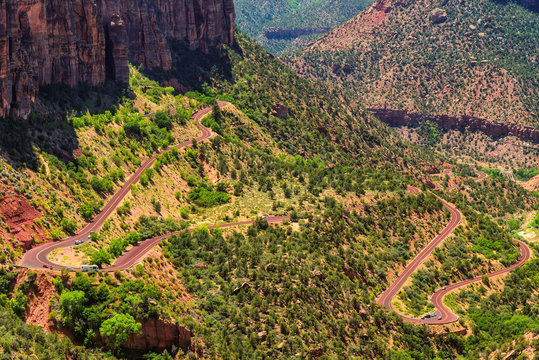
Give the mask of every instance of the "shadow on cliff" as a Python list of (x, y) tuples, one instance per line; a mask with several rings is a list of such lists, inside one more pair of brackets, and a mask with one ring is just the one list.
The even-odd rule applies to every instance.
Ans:
[(89, 112), (93, 113), (101, 113), (108, 109), (114, 109), (125, 94), (125, 89), (110, 83), (102, 88), (96, 89), (84, 84), (80, 85), (77, 89), (72, 89), (66, 86), (56, 84), (42, 87), (39, 92), (38, 108), (28, 116), (28, 119), (0, 118), (0, 152), (14, 168), (28, 168), (34, 171), (40, 170), (41, 163), (39, 159), (40, 153), (46, 157), (52, 155), (69, 168), (69, 163), (76, 164), (76, 154), (80, 153), (78, 140), (75, 130), (67, 120), (67, 114)]
[[(162, 83), (168, 82), (174, 79), (178, 81), (182, 89), (176, 89), (182, 92), (193, 90), (202, 90), (203, 83), (211, 83), (212, 79), (225, 80), (233, 82), (232, 69), (232, 61), (227, 55), (225, 50), (219, 47), (213, 48), (207, 53), (197, 50), (191, 50), (185, 45), (179, 42), (170, 41), (170, 44), (173, 61), (173, 65), (172, 70), (165, 71), (159, 69), (148, 71), (149, 75)], [(241, 50), (236, 46), (232, 49), (242, 57)]]
[(74, 160), (73, 155), (73, 150), (78, 148), (78, 142), (73, 128), (64, 121), (59, 121), (51, 119), (39, 119), (32, 117), (28, 120), (7, 118), (0, 119), (0, 152), (14, 168), (28, 168), (34, 171), (39, 170), (40, 163), (36, 149), (55, 156), (63, 161), (68, 162)]

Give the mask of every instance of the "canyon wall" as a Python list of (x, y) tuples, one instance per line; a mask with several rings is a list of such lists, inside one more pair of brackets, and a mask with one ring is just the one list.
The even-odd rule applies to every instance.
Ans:
[(173, 347), (179, 347), (186, 353), (189, 351), (197, 351), (192, 342), (192, 334), (188, 329), (181, 325), (172, 323), (168, 323), (159, 319), (147, 319), (141, 322), (142, 326), (139, 334), (129, 336), (129, 340), (122, 345), (126, 349), (143, 351), (152, 350), (161, 352), (166, 349), (169, 350)]
[(370, 112), (381, 120), (391, 125), (401, 126), (405, 125), (414, 127), (419, 125), (421, 121), (426, 119), (431, 121), (443, 128), (452, 129), (480, 131), (491, 137), (497, 138), (507, 136), (514, 136), (524, 141), (535, 143), (539, 143), (539, 130), (534, 128), (510, 123), (499, 123), (476, 117), (463, 115), (459, 116), (445, 115), (437, 115), (427, 116), (419, 113), (411, 112), (404, 110), (380, 109), (368, 109)]
[(235, 17), (233, 0), (0, 0), (0, 118), (10, 115), (26, 117), (32, 109), (40, 86), (57, 83), (75, 87), (83, 82), (98, 87), (108, 78), (120, 82), (128, 82), (128, 59), (147, 68), (161, 68), (168, 70), (172, 65), (172, 57), (169, 42), (176, 41), (188, 45), (190, 49), (206, 51), (215, 46), (233, 43), (233, 25)]

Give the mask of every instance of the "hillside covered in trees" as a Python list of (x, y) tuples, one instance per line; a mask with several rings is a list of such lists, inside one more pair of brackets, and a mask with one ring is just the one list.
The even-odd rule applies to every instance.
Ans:
[(395, 1), (391, 0), (379, 0), (352, 20), (321, 38), (298, 53), (285, 59), (288, 65), (300, 74), (309, 78), (323, 80), (331, 85), (351, 91), (369, 108), (403, 109), (429, 115), (436, 114), (469, 115), (496, 121), (538, 126), (538, 82), (539, 17), (536, 6), (529, 2), (482, 0), (477, 1), (443, 0), (428, 1), (418, 0)]
[[(498, 355), (527, 356), (529, 348), (537, 347), (537, 295), (539, 288), (536, 258), (506, 277), (461, 289), (446, 300), (461, 319), (448, 325), (419, 325), (406, 322), (401, 315), (421, 317), (434, 311), (428, 299), (432, 292), (457, 281), (503, 269), (519, 260), (518, 234), (522, 228), (536, 228), (536, 221), (523, 220), (538, 207), (539, 197), (498, 172), (466, 163), (401, 139), (396, 132), (368, 113), (353, 94), (297, 75), (253, 41), (237, 31), (235, 44), (207, 54), (175, 46), (170, 71), (130, 66), (128, 87), (82, 88), (77, 91), (54, 85), (42, 92), (40, 102), (47, 116), (37, 111), (27, 120), (2, 119), (1, 126), (10, 136), (1, 138), (0, 185), (0, 239), (0, 357), (171, 359), (175, 358), (270, 359), (308, 358), (411, 359), (479, 358)], [(432, 253), (398, 295), (394, 313), (377, 304), (376, 299), (452, 218), (442, 199), (461, 209), (463, 219), (440, 247)], [(43, 243), (55, 244), (89, 224), (100, 223), (103, 208), (125, 188), (124, 195), (99, 227), (82, 240), (48, 252), (41, 268), (19, 269), (21, 257)], [(112, 268), (123, 255), (142, 254), (131, 266)], [(83, 265), (100, 265), (101, 271), (77, 272)], [(526, 241), (534, 254), (539, 250), (533, 237)], [(137, 172), (139, 181), (123, 186)]]
[(301, 48), (324, 33), (350, 19), (370, 4), (373, 0), (279, 0), (273, 1), (251, 0), (236, 0), (235, 2), (238, 25), (244, 33), (262, 44), (270, 53), (277, 54), (290, 52)]

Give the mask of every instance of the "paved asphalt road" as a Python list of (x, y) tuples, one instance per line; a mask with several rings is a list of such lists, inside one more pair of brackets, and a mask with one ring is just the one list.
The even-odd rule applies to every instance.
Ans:
[[(161, 152), (145, 160), (140, 167), (110, 199), (99, 214), (78, 233), (61, 241), (49, 243), (34, 248), (25, 253), (20, 263), (22, 267), (38, 269), (48, 268), (58, 270), (65, 267), (51, 262), (47, 259), (51, 251), (58, 248), (73, 246), (77, 240), (87, 240), (91, 232), (97, 232), (112, 213), (130, 191), (131, 184), (136, 184), (145, 170), (153, 166), (156, 157), (163, 153)], [(458, 210), (442, 199), (443, 206), (451, 212), (451, 218), (448, 224), (406, 267), (396, 280), (378, 297), (377, 302), (386, 308), (392, 310), (391, 302), (393, 298), (419, 266), (432, 252), (437, 246), (447, 238), (461, 222), (462, 216)], [(415, 323), (442, 324), (450, 323), (458, 320), (458, 316), (445, 307), (442, 300), (446, 294), (456, 289), (481, 280), (480, 275), (478, 277), (449, 285), (433, 294), (430, 300), (434, 303), (436, 310), (436, 316), (429, 319), (417, 319), (402, 317), (407, 321)], [(177, 232), (148, 239), (133, 247), (118, 258), (112, 266), (102, 269), (102, 271), (122, 270), (130, 268), (146, 255), (148, 251), (164, 239), (176, 234)], [(200, 123), (201, 119), (211, 112), (211, 108), (207, 107), (195, 113), (193, 117), (202, 133), (196, 140), (200, 142), (211, 138), (214, 134)], [(530, 249), (523, 243), (519, 241), (522, 256), (517, 263), (488, 275), (490, 277), (506, 273), (524, 264), (530, 257)], [(223, 228), (244, 225), (251, 225), (254, 221), (246, 221), (209, 226), (209, 228)], [(290, 218), (286, 216), (270, 216), (266, 218), (269, 223), (279, 223)], [(416, 195), (420, 193), (419, 189), (409, 185), (407, 195)], [(176, 145), (177, 149), (190, 146), (191, 141), (186, 141)], [(228, 106), (227, 102), (217, 101), (220, 107)], [(480, 172), (477, 180), (481, 180), (487, 175)]]
[[(48, 260), (49, 253), (55, 249), (65, 247), (73, 246), (77, 240), (82, 240), (87, 241), (91, 232), (97, 232), (129, 192), (131, 184), (136, 184), (144, 171), (152, 166), (157, 156), (161, 155), (165, 151), (162, 151), (143, 161), (141, 165), (136, 171), (117, 192), (113, 195), (97, 216), (75, 235), (60, 241), (45, 244), (34, 248), (25, 253), (20, 263), (21, 266), (29, 268), (43, 268), (46, 266), (58, 269), (65, 267), (53, 263)], [(205, 116), (211, 112), (211, 108), (207, 107), (199, 111), (192, 116), (202, 133), (196, 140), (200, 142), (208, 139), (213, 136), (212, 132), (201, 124), (200, 120)], [(128, 258), (136, 257), (140, 258), (139, 253), (144, 249), (149, 250), (143, 245), (153, 239), (150, 239), (134, 249), (128, 252)], [(179, 149), (190, 145), (192, 141), (185, 141), (175, 146)], [(229, 103), (219, 102), (219, 106), (225, 106)], [(128, 262), (125, 258), (123, 261)]]
[[(406, 267), (396, 280), (377, 298), (377, 302), (389, 310), (393, 310), (391, 302), (393, 298), (407, 281), (408, 279), (428, 256), (432, 253), (435, 248), (448, 237), (461, 222), (462, 216), (458, 210), (450, 204), (443, 200), (442, 201), (443, 205), (451, 214), (451, 218), (449, 222), (443, 230), (424, 248), (417, 255)], [(405, 320), (416, 323), (424, 322), (430, 324), (437, 323), (441, 323), (445, 320), (442, 316), (442, 320), (438, 320), (438, 317), (423, 320), (419, 319), (413, 319), (404, 317)], [(416, 194), (420, 191), (416, 187), (412, 193)]]
[[(392, 304), (392, 300), (409, 278), (421, 264), (433, 251), (436, 247), (448, 237), (461, 222), (462, 216), (460, 212), (450, 204), (441, 199), (444, 207), (450, 211), (451, 217), (450, 221), (442, 231), (406, 266), (404, 270), (394, 282), (376, 299), (377, 303), (389, 310), (393, 310)], [(431, 300), (435, 307), (435, 312), (436, 316), (425, 319), (410, 318), (405, 316), (400, 316), (406, 321), (414, 323), (422, 323), (434, 325), (446, 324), (458, 321), (459, 317), (447, 308), (443, 302), (445, 295), (457, 289), (468, 285), (475, 282), (481, 281), (481, 275), (477, 277), (449, 285), (437, 291), (432, 295)], [(516, 268), (521, 266), (530, 258), (531, 254), (530, 250), (527, 245), (520, 241), (516, 240), (519, 243), (521, 251), (521, 258), (513, 265), (486, 275), (492, 277), (507, 273)], [(408, 194), (418, 194), (420, 190), (410, 186), (408, 188)], [(487, 176), (483, 173), (479, 173), (479, 181)]]

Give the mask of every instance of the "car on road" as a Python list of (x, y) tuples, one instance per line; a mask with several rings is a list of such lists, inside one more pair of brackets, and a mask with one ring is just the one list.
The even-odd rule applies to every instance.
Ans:
[(432, 313), (428, 314), (422, 317), (421, 319), (427, 319), (431, 318), (436, 317), (436, 313)]
[(444, 286), (440, 289), (445, 290), (446, 290), (446, 287)]
[(81, 267), (81, 271), (83, 272), (94, 271), (99, 271), (99, 266), (97, 265), (82, 265)]
[(80, 239), (81, 240), (76, 240), (75, 243), (75, 245), (79, 245), (84, 243), (84, 240)]
[(44, 264), (41, 266), (44, 268), (49, 268), (48, 265)]
[(442, 316), (440, 316), (439, 315), (438, 320), (442, 320)]
[(66, 270), (70, 271), (74, 271), (74, 268), (71, 267), (67, 267)]

